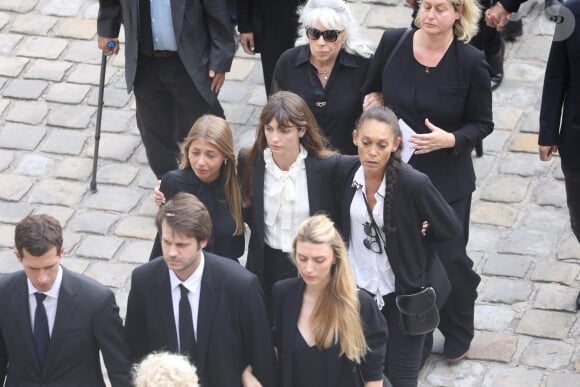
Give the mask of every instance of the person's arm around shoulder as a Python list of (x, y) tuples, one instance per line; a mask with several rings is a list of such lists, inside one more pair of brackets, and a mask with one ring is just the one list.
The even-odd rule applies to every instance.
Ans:
[(363, 290), (358, 291), (360, 307), (360, 312), (365, 338), (367, 343), (368, 351), (360, 366), (365, 382), (365, 387), (382, 387), (384, 361), (386, 354), (386, 348), (388, 337), (388, 331), (387, 324), (375, 301)]
[(96, 312), (94, 324), (94, 333), (103, 357), (104, 361), (112, 387), (125, 387), (130, 386), (132, 382), (131, 373), (131, 364), (129, 350), (124, 334), (122, 321), (119, 315), (119, 308), (116, 304), (114, 294), (107, 288), (107, 294), (101, 305), (96, 305), (98, 308)]

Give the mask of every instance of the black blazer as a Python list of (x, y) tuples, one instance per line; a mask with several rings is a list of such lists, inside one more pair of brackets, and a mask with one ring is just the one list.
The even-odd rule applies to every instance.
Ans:
[[(426, 175), (414, 169), (407, 164), (402, 163), (395, 191), (395, 198), (392, 208), (392, 223), (396, 228), (395, 232), (387, 234), (387, 255), (395, 276), (396, 291), (400, 293), (409, 293), (427, 285), (433, 286), (437, 292), (437, 303), (439, 307), (443, 305), (451, 289), (446, 272), (437, 254), (431, 246), (432, 242), (448, 239), (461, 235), (462, 227), (458, 217)], [(337, 177), (337, 201), (340, 205), (338, 222), (347, 245), (350, 241), (350, 206), (356, 190), (352, 185), (353, 178), (360, 164), (358, 157), (344, 156), (340, 159)], [(428, 220), (429, 224), (426, 238), (420, 235), (423, 220)], [(426, 259), (426, 273), (423, 281), (425, 260)]]
[[(560, 41), (553, 41), (549, 55), (545, 74), (540, 116), (539, 145), (558, 145), (558, 149), (564, 164), (573, 168), (580, 168), (580, 28), (580, 0), (571, 0), (564, 4), (573, 14), (576, 21), (575, 28), (567, 39)], [(557, 24), (555, 34), (563, 34), (563, 30), (568, 23)]]
[(57, 387), (63, 386), (104, 387), (99, 351), (102, 352), (109, 378), (113, 387), (127, 387), (132, 385), (131, 366), (128, 347), (124, 339), (122, 324), (115, 298), (111, 290), (91, 279), (63, 268), (63, 276), (58, 298), (56, 315), (45, 366), (41, 369), (37, 360), (29, 310), (27, 278), (23, 270), (0, 277), (0, 358), (0, 385), (30, 387), (36, 386)]
[[(264, 186), (265, 164), (263, 158), (259, 158), (255, 164), (252, 177), (252, 202), (251, 207), (244, 210), (244, 219), (251, 231), (246, 264), (247, 269), (256, 274), (263, 285), (264, 253)], [(325, 212), (332, 218), (336, 210), (334, 201), (333, 184), (338, 158), (337, 154), (324, 159), (319, 159), (309, 154), (305, 160), (310, 215), (320, 212)], [(241, 151), (238, 159), (240, 163), (240, 170), (244, 169), (244, 151)]]
[[(297, 330), (297, 325), (300, 312), (305, 284), (301, 278), (293, 278), (277, 282), (273, 288), (275, 308), (274, 327), (275, 344), (278, 350), (279, 372), (279, 387), (290, 387), (294, 385), (292, 380), (293, 368), (292, 364), (294, 341)], [(366, 340), (369, 350), (360, 367), (366, 380), (383, 380), (383, 367), (388, 336), (387, 325), (384, 318), (373, 299), (365, 291), (359, 291), (360, 313)], [(328, 382), (327, 387), (350, 387), (360, 385), (360, 376), (357, 364), (343, 356), (339, 356), (340, 346), (336, 345), (329, 349), (336, 356), (329, 356), (327, 364)]]
[(493, 128), (492, 103), (489, 69), (483, 53), (471, 45), (454, 40), (438, 65), (427, 74), (413, 57), (413, 33), (409, 33), (402, 45), (392, 58), (390, 64), (386, 67), (386, 60), (405, 29), (385, 30), (374, 57), (363, 89), (364, 92), (382, 91), (385, 105), (389, 107), (412, 128), (418, 133), (431, 133), (424, 123), (426, 117), (430, 122), (455, 136), (456, 146), (450, 149), (442, 149), (425, 154), (412, 156), (410, 162), (415, 168), (427, 175), (449, 203), (467, 197), (475, 190), (475, 175), (471, 155), (472, 150), (476, 143), (490, 133)]
[[(275, 360), (269, 322), (266, 313), (261, 289), (256, 277), (231, 260), (204, 251), (205, 265), (202, 277), (197, 326), (197, 370), (201, 383), (205, 387), (226, 387), (241, 386), (241, 373), (249, 363), (254, 373), (263, 386), (275, 386), (276, 375)], [(138, 361), (151, 352), (158, 351), (177, 352), (177, 336), (174, 319), (168, 267), (162, 257), (134, 269), (127, 307), (125, 329), (134, 362)]]

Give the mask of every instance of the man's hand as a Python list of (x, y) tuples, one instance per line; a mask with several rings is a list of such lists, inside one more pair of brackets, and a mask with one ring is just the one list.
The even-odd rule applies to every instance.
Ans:
[(551, 160), (553, 154), (558, 152), (558, 146), (556, 145), (553, 145), (549, 146), (539, 146), (539, 156), (541, 161), (547, 161)]
[(218, 72), (213, 70), (209, 70), (209, 76), (211, 79), (210, 90), (213, 91), (217, 94), (218, 94), (224, 83), (225, 79), (225, 72)]
[(495, 28), (499, 31), (501, 30), (507, 21), (511, 13), (506, 10), (498, 1), (494, 6), (488, 9), (485, 13), (486, 24), (490, 27)]
[(451, 148), (455, 146), (455, 136), (452, 134), (432, 124), (429, 119), (425, 119), (425, 124), (432, 133), (424, 134), (414, 134), (410, 137), (409, 141), (416, 154), (425, 154), (437, 150), (447, 148)]
[[(118, 54), (119, 50), (119, 42), (118, 38), (108, 38), (99, 36), (98, 39), (98, 48), (102, 50), (105, 54), (109, 55), (110, 54)], [(107, 46), (108, 42), (109, 42), (111, 41), (115, 42), (115, 47), (113, 50), (109, 50)]]
[(254, 51), (255, 47), (254, 40), (254, 36), (252, 32), (247, 32), (249, 33), (240, 33), (239, 37), (239, 41), (243, 48), (244, 52), (250, 55), (254, 55), (255, 53)]

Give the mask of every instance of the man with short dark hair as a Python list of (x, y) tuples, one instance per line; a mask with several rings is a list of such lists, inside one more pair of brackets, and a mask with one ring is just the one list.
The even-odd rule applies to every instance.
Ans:
[(33, 215), (25, 218), (17, 224), (15, 231), (16, 256), (25, 270), (0, 277), (0, 385), (13, 386), (69, 386), (76, 385), (100, 387), (105, 385), (101, 369), (99, 352), (101, 351), (112, 387), (131, 387), (129, 351), (123, 336), (122, 324), (112, 291), (93, 280), (68, 270), (59, 264), (64, 251), (62, 229), (57, 220), (47, 215)]
[(180, 193), (158, 210), (156, 222), (160, 235), (163, 255), (134, 270), (129, 294), (125, 329), (134, 362), (139, 361), (151, 352), (166, 351), (184, 354), (196, 365), (201, 385), (205, 387), (220, 387), (241, 386), (243, 377), (252, 374), (264, 387), (275, 386), (275, 358), (271, 333), (260, 286), (257, 278), (234, 261), (203, 251), (211, 232), (212, 225), (208, 210), (193, 194)]

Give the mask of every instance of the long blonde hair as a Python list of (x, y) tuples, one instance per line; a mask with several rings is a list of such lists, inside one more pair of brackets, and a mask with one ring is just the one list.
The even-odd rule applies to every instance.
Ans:
[(351, 269), (345, 245), (333, 222), (325, 215), (321, 214), (310, 217), (301, 224), (293, 243), (292, 258), (296, 264), (296, 249), (298, 241), (316, 244), (325, 244), (331, 247), (336, 262), (331, 270), (331, 277), (325, 289), (319, 296), (314, 307), (310, 320), (316, 343), (317, 349), (326, 349), (337, 343), (340, 343), (340, 354), (357, 363), (361, 362), (367, 351), (367, 346), (360, 315), (360, 308), (356, 284)]
[(225, 161), (221, 167), (221, 171), (223, 182), (223, 188), (229, 211), (233, 218), (236, 225), (234, 235), (243, 235), (244, 229), (241, 206), (241, 197), (236, 168), (236, 159), (234, 151), (234, 143), (231, 129), (227, 122), (222, 118), (214, 115), (204, 115), (196, 120), (184, 141), (182, 149), (182, 157), (179, 169), (186, 169), (191, 168), (191, 166), (188, 155), (192, 143), (199, 139), (203, 140), (215, 146), (225, 157)]

